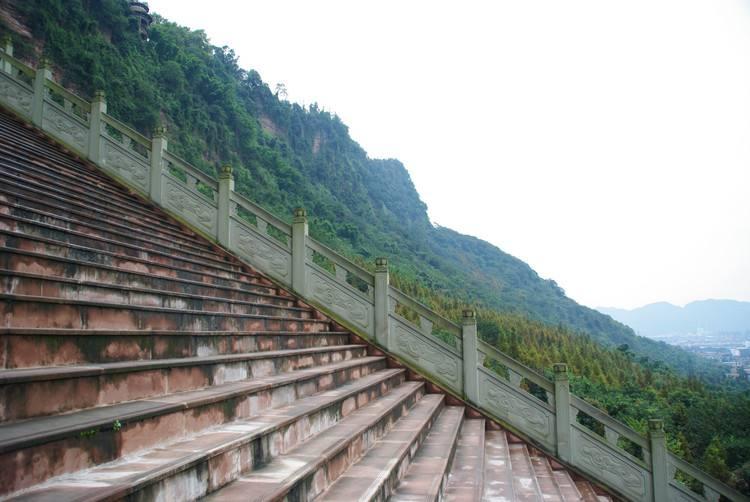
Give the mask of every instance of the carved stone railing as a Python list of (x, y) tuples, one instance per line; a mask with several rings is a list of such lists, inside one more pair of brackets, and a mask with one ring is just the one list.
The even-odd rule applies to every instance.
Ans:
[(217, 181), (170, 152), (164, 129), (157, 129), (149, 139), (107, 114), (104, 94), (96, 93), (90, 104), (54, 82), (45, 61), (35, 70), (12, 57), (12, 47), (7, 41), (0, 53), (0, 105), (47, 132), (50, 136), (155, 203), (198, 232), (215, 241), (285, 287), (290, 288), (307, 301), (449, 391), (484, 412), (567, 465), (588, 476), (623, 498), (639, 501), (717, 501), (721, 495), (730, 500), (750, 500), (739, 493), (667, 451), (661, 420), (650, 421), (648, 440), (569, 392), (567, 365), (555, 364), (553, 382), (478, 339), (474, 311), (465, 310), (461, 326), (443, 317), (389, 284), (388, 260), (377, 258), (373, 274), (308, 236), (307, 212), (297, 208), (290, 225), (234, 191), (231, 167), (224, 167)]

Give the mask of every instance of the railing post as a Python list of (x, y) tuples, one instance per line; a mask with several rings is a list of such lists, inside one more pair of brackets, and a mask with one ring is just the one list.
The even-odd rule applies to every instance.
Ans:
[(306, 253), (308, 230), (307, 214), (305, 209), (301, 208), (294, 209), (294, 215), (292, 223), (292, 287), (299, 295), (306, 296)]
[(652, 472), (653, 488), (653, 501), (659, 501), (668, 500), (668, 486), (669, 482), (667, 472), (667, 452), (664, 428), (662, 420), (654, 419), (648, 420)]
[(556, 412), (555, 417), (557, 445), (557, 454), (560, 459), (565, 462), (571, 462), (571, 454), (570, 431), (571, 427), (570, 408), (570, 394), (567, 364), (562, 363), (558, 363), (553, 365), (554, 377), (555, 407)]
[(168, 142), (166, 135), (166, 127), (160, 126), (155, 129), (152, 137), (149, 194), (151, 199), (161, 206), (162, 200), (162, 173), (164, 152), (167, 150)]
[(102, 160), (101, 153), (101, 142), (102, 120), (102, 115), (106, 113), (107, 109), (107, 105), (105, 95), (103, 91), (100, 90), (95, 92), (91, 105), (89, 129), (89, 147), (88, 156), (91, 161), (97, 164), (101, 164)]
[(230, 219), (231, 213), (231, 194), (234, 189), (234, 180), (232, 174), (232, 167), (226, 164), (221, 170), (218, 186), (218, 224), (217, 237), (220, 244), (226, 248), (229, 248), (230, 242), (230, 231), (231, 223)]
[(375, 259), (374, 290), (374, 307), (375, 339), (378, 344), (387, 349), (389, 348), (390, 338), (388, 293), (389, 287), (389, 275), (388, 262), (387, 258), (380, 257)]
[(44, 99), (46, 95), (46, 81), (52, 77), (52, 76), (49, 66), (49, 61), (45, 58), (40, 59), (38, 68), (37, 68), (33, 87), (34, 91), (32, 109), (32, 124), (42, 129), (43, 121)]
[[(14, 49), (13, 47), (12, 40), (11, 36), (6, 34), (2, 40), (2, 48), (5, 54), (9, 56), (13, 56)], [(7, 74), (12, 74), (12, 64), (8, 61), (3, 61), (3, 71)]]
[(477, 324), (475, 311), (470, 309), (465, 309), (462, 313), (462, 335), (463, 375), (464, 393), (466, 398), (471, 402), (478, 405), (479, 401), (478, 376), (478, 355)]

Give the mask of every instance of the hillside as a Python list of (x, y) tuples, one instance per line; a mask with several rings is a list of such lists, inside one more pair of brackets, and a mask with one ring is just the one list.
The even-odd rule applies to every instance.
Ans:
[(699, 330), (716, 333), (735, 333), (750, 332), (750, 302), (744, 302), (729, 300), (705, 300), (689, 303), (682, 308), (665, 302), (655, 303), (631, 310), (608, 308), (598, 308), (599, 311), (610, 316), (614, 319), (633, 328), (639, 334), (645, 336), (655, 336), (671, 334), (694, 333)]

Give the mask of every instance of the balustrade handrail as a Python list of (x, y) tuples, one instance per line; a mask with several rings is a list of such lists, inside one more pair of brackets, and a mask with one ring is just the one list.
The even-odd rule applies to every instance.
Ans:
[(501, 352), (482, 340), (478, 340), (478, 351), (501, 363), (511, 370), (518, 374), (523, 378), (526, 378), (535, 384), (541, 387), (548, 392), (554, 392), (554, 384), (544, 376), (520, 362)]
[[(465, 311), (462, 325), (458, 325), (389, 284), (387, 261), (378, 258), (374, 274), (328, 247), (308, 237), (306, 213), (298, 210), (291, 225), (234, 190), (230, 167), (217, 180), (167, 150), (165, 140), (160, 134), (150, 139), (106, 113), (106, 103), (99, 99), (94, 106), (51, 80), (51, 73), (44, 67), (34, 70), (0, 48), (0, 60), (5, 61), (0, 73), (18, 85), (0, 86), (0, 101), (9, 109), (65, 143), (71, 134), (47, 123), (43, 110), (50, 104), (44, 93), (49, 87), (88, 114), (88, 131), (79, 129), (74, 136), (79, 151), (88, 149), (88, 158), (142, 193), (191, 226), (237, 254), (256, 261), (252, 265), (298, 293), (304, 299), (331, 299), (331, 305), (322, 305), (329, 313), (403, 360), (436, 377), (442, 385), (492, 416), (511, 424), (524, 434), (523, 426), (529, 425), (528, 437), (553, 455), (593, 476), (598, 476), (601, 471), (582, 460), (573, 443), (587, 439), (575, 437), (571, 409), (585, 413), (613, 432), (641, 447), (644, 454), (643, 471), (633, 471), (635, 464), (618, 464), (616, 456), (606, 457), (623, 475), (596, 479), (623, 496), (635, 500), (667, 500), (674, 478), (666, 473), (671, 465), (703, 484), (704, 490), (719, 493), (733, 500), (750, 500), (694, 466), (667, 451), (661, 424), (652, 424), (648, 439), (577, 396), (570, 394), (566, 365), (556, 365), (554, 382), (477, 338), (476, 321), (473, 311)], [(494, 359), (517, 375), (537, 385), (554, 398), (554, 402), (532, 408), (526, 405), (540, 402), (535, 396), (515, 393), (511, 396), (500, 388), (487, 390), (487, 385), (500, 385), (483, 373), (481, 355)], [(433, 325), (444, 329), (458, 340), (458, 348), (442, 349), (446, 343), (434, 344), (426, 330), (400, 330), (398, 335), (409, 339), (391, 341), (398, 319), (390, 320), (392, 300), (408, 308)], [(306, 284), (312, 263), (307, 257), (308, 248), (321, 254), (372, 287), (372, 297), (354, 294), (343, 273), (314, 280), (319, 281), (313, 291)], [(285, 245), (243, 233), (238, 245), (231, 239), (235, 203), (286, 236)], [(108, 136), (100, 125), (104, 122), (150, 152), (150, 159), (133, 161), (101, 147)], [(185, 191), (162, 187), (166, 162), (171, 162), (195, 179), (215, 191), (216, 200), (208, 201), (193, 189)], [(82, 128), (82, 119), (68, 107), (61, 108), (71, 127)], [(516, 410), (500, 409), (497, 402), (487, 400), (488, 395), (502, 396), (503, 406), (521, 406)], [(634, 492), (632, 486), (640, 479), (651, 479), (651, 487)], [(615, 436), (609, 435), (599, 447), (628, 453), (609, 441)], [(10, 67), (32, 79), (33, 87), (16, 76)]]
[(405, 293), (394, 286), (390, 286), (390, 294), (400, 303), (412, 309), (432, 322), (436, 325), (446, 329), (460, 341), (462, 338), (461, 327), (452, 321), (433, 311), (428, 307), (417, 300), (409, 296)]

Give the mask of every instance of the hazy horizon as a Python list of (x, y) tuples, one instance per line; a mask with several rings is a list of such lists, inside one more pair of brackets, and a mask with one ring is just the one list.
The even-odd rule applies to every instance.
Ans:
[(150, 0), (152, 10), (170, 20), (206, 32), (213, 44), (233, 47), (243, 68), (255, 68), (272, 88), (280, 81), (286, 85), (290, 102), (315, 103), (340, 116), (354, 138), (374, 157), (393, 157), (405, 162), (433, 222), (482, 238), (530, 264), (542, 277), (554, 279), (573, 299), (585, 305), (632, 308), (660, 301), (681, 305), (709, 297), (750, 301), (750, 167), (750, 2), (746, 0), (644, 0), (615, 4), (590, 0), (523, 2), (327, 2), (322, 4), (298, 1), (255, 3)]

